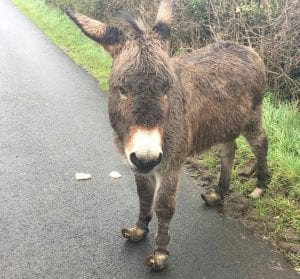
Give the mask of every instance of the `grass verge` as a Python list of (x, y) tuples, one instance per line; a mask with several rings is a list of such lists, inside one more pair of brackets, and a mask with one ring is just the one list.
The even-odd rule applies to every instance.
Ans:
[(111, 66), (111, 58), (103, 49), (103, 48), (87, 38), (69, 19), (65, 14), (57, 9), (47, 6), (43, 0), (12, 0), (12, 2), (40, 28), (45, 34), (69, 56), (78, 64), (99, 81), (100, 87), (104, 90), (108, 90), (108, 78)]
[[(272, 179), (267, 194), (261, 199), (257, 201), (249, 201), (255, 213), (255, 218), (263, 224), (264, 234), (275, 239), (284, 239), (289, 241), (292, 235), (300, 235), (300, 118), (297, 108), (297, 104), (274, 104), (271, 94), (265, 98), (264, 106), (265, 116), (265, 123), (269, 141), (269, 163), (272, 174)], [(43, 0), (13, 0), (16, 6), (20, 9), (38, 25), (47, 35), (58, 46), (77, 63), (85, 69), (98, 80), (102, 89), (108, 90), (108, 80), (111, 64), (111, 59), (100, 46), (88, 39), (61, 11), (47, 6)], [(241, 170), (247, 164), (249, 157), (253, 157), (247, 144), (244, 139), (239, 137), (236, 161), (232, 177), (232, 184), (235, 191), (246, 197), (253, 189), (254, 185), (251, 181), (242, 181), (238, 175)], [(216, 168), (219, 162), (214, 153), (209, 153), (203, 156), (202, 162), (211, 168)], [(296, 267), (300, 268), (300, 256), (294, 253), (288, 253), (289, 257)]]
[[(269, 141), (269, 150), (268, 159), (269, 165), (272, 175), (267, 194), (261, 199), (253, 202), (259, 217), (263, 219), (270, 215), (274, 217), (274, 229), (273, 233), (276, 234), (283, 232), (285, 228), (293, 228), (296, 232), (300, 234), (300, 144), (300, 115), (295, 104), (279, 104), (275, 105), (270, 96), (266, 96), (264, 103), (264, 111), (265, 125)], [(239, 138), (238, 142), (239, 148), (237, 155), (238, 160), (233, 176), (240, 192), (247, 196), (253, 189), (253, 185), (240, 185), (236, 175), (246, 163), (246, 159), (252, 156), (248, 145), (243, 138)]]

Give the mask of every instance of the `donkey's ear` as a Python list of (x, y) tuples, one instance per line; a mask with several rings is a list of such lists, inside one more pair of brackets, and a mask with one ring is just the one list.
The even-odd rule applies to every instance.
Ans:
[(67, 14), (79, 27), (88, 37), (102, 45), (108, 53), (109, 52), (113, 57), (120, 45), (124, 42), (125, 38), (124, 34), (116, 27), (107, 25), (99, 21), (90, 18), (78, 12), (76, 12), (68, 8), (66, 11)]
[(175, 13), (176, 1), (174, 0), (162, 0), (159, 7), (157, 16), (154, 27), (153, 26), (153, 31), (159, 35), (161, 39), (166, 40), (170, 38), (171, 34), (171, 29)]

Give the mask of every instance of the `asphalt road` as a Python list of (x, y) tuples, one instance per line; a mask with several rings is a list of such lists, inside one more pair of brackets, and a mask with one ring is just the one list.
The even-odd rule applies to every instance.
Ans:
[[(151, 228), (151, 234), (143, 242), (134, 245), (126, 242), (120, 235), (121, 227), (134, 224), (138, 211), (138, 202), (132, 175), (122, 158), (116, 155), (113, 145), (112, 134), (107, 115), (107, 95), (99, 90), (97, 82), (47, 39), (43, 33), (27, 19), (7, 0), (1, 0), (0, 5), (0, 278), (102, 278), (107, 279), (118, 278), (205, 278), (209, 279), (226, 278), (299, 278), (283, 258), (265, 241), (250, 234), (238, 223), (219, 215), (215, 209), (205, 207), (200, 197), (200, 191), (185, 173), (182, 177), (176, 215), (172, 224), (170, 248), (171, 256), (168, 268), (159, 274), (151, 273), (143, 263), (145, 257), (151, 254), (154, 248), (155, 221)], [(90, 172), (93, 177), (90, 181), (78, 182), (74, 177), (76, 172)], [(124, 176), (116, 181), (108, 176), (111, 170), (117, 170)]]

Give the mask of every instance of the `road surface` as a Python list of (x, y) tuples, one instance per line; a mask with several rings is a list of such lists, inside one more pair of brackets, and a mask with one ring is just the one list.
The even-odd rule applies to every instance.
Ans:
[[(171, 254), (168, 268), (159, 274), (152, 273), (142, 262), (154, 250), (155, 220), (148, 238), (138, 244), (127, 243), (121, 236), (120, 231), (123, 226), (131, 225), (137, 220), (138, 202), (132, 175), (122, 158), (116, 155), (107, 114), (107, 95), (99, 90), (97, 82), (47, 39), (45, 35), (16, 9), (9, 0), (1, 0), (0, 5), (0, 279), (15, 278), (102, 278), (106, 279), (163, 278), (205, 278), (209, 279), (230, 278), (298, 278), (296, 274), (282, 257), (267, 242), (248, 233), (241, 225), (217, 213), (215, 209), (205, 207), (200, 197), (200, 190), (185, 173), (182, 177), (176, 215), (172, 223), (170, 248)], [(87, 172), (92, 174), (91, 181), (75, 181), (75, 172)], [(122, 179), (114, 180), (108, 176), (113, 169), (122, 173)]]

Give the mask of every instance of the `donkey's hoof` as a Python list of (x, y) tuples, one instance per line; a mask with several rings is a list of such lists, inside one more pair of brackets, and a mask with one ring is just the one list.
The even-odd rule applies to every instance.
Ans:
[(132, 242), (137, 242), (141, 240), (147, 235), (148, 231), (146, 229), (140, 228), (135, 226), (135, 227), (128, 229), (125, 228), (121, 230), (121, 232), (124, 238), (125, 238)]
[(158, 272), (165, 268), (167, 264), (167, 262), (169, 255), (168, 251), (159, 249), (154, 252), (154, 255), (149, 256), (146, 260), (145, 264), (152, 270), (156, 272)]
[(263, 195), (264, 191), (264, 189), (258, 187), (257, 186), (253, 192), (249, 194), (249, 197), (253, 199), (258, 199)]
[(222, 196), (218, 193), (216, 192), (212, 192), (214, 193), (206, 194), (201, 194), (202, 199), (205, 201), (206, 205), (212, 206), (215, 205), (221, 204), (223, 200)]

